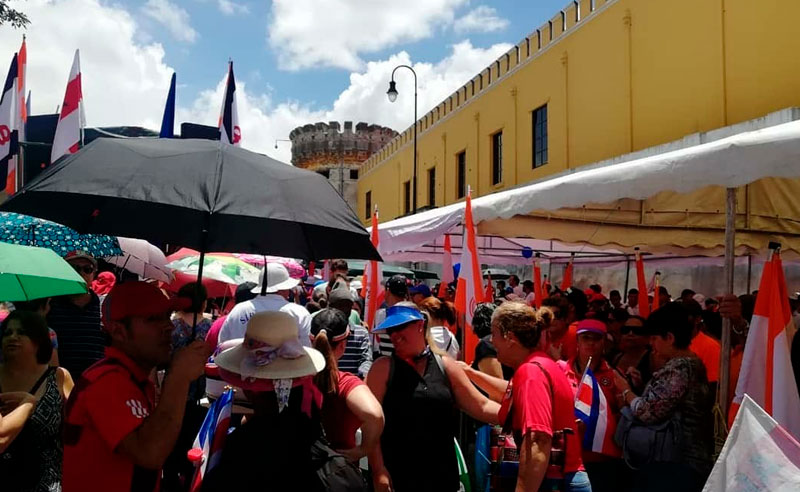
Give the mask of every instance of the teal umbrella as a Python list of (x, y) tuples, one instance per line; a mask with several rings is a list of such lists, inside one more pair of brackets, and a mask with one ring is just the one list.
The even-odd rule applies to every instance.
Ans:
[(53, 251), (49, 249), (4, 243), (0, 242), (0, 301), (24, 301), (46, 297), (87, 293), (87, 284), (70, 265)]

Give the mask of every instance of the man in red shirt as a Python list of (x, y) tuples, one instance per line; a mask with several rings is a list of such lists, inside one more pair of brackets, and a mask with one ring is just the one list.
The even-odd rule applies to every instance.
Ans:
[[(62, 488), (64, 492), (119, 491), (158, 491), (161, 467), (173, 448), (180, 430), (190, 383), (202, 375), (211, 349), (204, 343), (197, 341), (177, 351), (170, 362), (172, 325), (169, 318), (172, 311), (187, 307), (188, 300), (171, 300), (153, 285), (141, 282), (130, 282), (114, 286), (105, 301), (102, 310), (103, 325), (112, 340), (104, 358), (85, 371), (72, 393), (66, 407)], [(170, 363), (158, 405), (154, 401), (155, 389), (150, 377), (154, 367)]]

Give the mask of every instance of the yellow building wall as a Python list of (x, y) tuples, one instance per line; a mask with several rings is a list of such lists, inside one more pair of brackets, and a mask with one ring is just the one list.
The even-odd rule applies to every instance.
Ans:
[[(679, 139), (688, 134), (726, 126), (800, 104), (800, 36), (796, 36), (796, 19), (800, 17), (800, 1), (788, 0), (581, 0), (579, 21), (573, 3), (537, 29), (420, 119), (418, 129), (418, 209), (429, 205), (442, 206), (456, 201), (456, 153), (466, 150), (467, 181), (476, 197), (622, 154)], [(404, 215), (403, 183), (413, 179), (413, 126), (363, 164), (358, 185), (359, 216), (367, 224), (364, 196), (370, 190), (373, 205), (378, 205), (382, 222)], [(532, 165), (532, 111), (546, 103), (548, 107), (548, 164), (535, 169)], [(499, 185), (491, 185), (491, 134), (503, 130), (503, 179)], [(436, 167), (436, 203), (428, 204), (428, 171)]]

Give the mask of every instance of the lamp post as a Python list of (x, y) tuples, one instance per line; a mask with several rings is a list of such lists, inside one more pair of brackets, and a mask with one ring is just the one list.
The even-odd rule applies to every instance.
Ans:
[(275, 139), (274, 148), (277, 149), (278, 149), (278, 142), (291, 142), (291, 140), (287, 139)]
[(397, 98), (398, 94), (394, 77), (396, 70), (400, 68), (406, 68), (411, 71), (414, 76), (414, 82), (415, 86), (414, 95), (414, 123), (413, 156), (413, 171), (412, 194), (412, 213), (416, 214), (417, 208), (417, 118), (417, 75), (413, 68), (407, 65), (399, 65), (393, 69), (391, 79), (387, 93), (388, 98), (390, 102), (395, 102)]

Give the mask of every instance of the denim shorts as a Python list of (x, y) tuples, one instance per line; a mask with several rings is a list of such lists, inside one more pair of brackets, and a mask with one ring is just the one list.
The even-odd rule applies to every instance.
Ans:
[(580, 472), (568, 473), (564, 479), (545, 479), (540, 487), (540, 491), (552, 491), (575, 492), (591, 492), (591, 486), (588, 474), (584, 471), (578, 471)]

